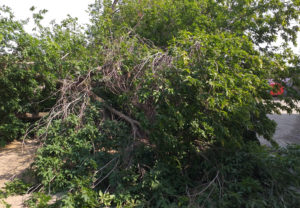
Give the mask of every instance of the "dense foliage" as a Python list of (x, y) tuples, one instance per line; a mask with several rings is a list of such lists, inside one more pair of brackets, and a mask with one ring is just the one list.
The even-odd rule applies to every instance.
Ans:
[[(0, 138), (3, 143), (25, 134), (39, 138), (43, 144), (37, 154), (34, 166), (39, 182), (34, 190), (47, 194), (62, 192), (64, 196), (55, 206), (64, 207), (136, 207), (295, 207), (300, 201), (299, 193), (295, 190), (300, 186), (299, 146), (286, 149), (268, 149), (258, 145), (256, 135), (263, 136), (272, 142), (275, 125), (266, 115), (283, 109), (291, 111), (299, 97), (294, 89), (286, 87), (288, 96), (278, 98), (285, 100), (286, 105), (282, 105), (270, 96), (268, 81), (271, 77), (279, 82), (284, 78), (291, 77), (295, 83), (299, 82), (299, 56), (290, 51), (289, 42), (295, 43), (299, 20), (300, 2), (296, 0), (288, 2), (263, 0), (259, 1), (163, 0), (130, 0), (114, 1), (104, 0), (90, 5), (90, 24), (84, 27), (77, 24), (77, 20), (70, 17), (59, 24), (54, 22), (50, 27), (43, 27), (40, 22), (46, 10), (32, 14), (36, 23), (36, 33), (32, 35), (23, 30), (24, 22), (14, 20), (13, 15), (8, 8), (2, 7), (0, 11), (0, 94)], [(284, 40), (279, 48), (271, 45), (281, 36)], [(40, 200), (32, 199), (29, 204), (40, 207), (46, 205), (36, 205)], [(41, 112), (48, 112), (46, 116), (37, 121)], [(41, 199), (50, 200), (47, 196), (40, 194)]]

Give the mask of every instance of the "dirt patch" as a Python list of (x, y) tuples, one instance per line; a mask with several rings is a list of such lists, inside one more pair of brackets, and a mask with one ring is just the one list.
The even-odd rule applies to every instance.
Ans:
[[(14, 178), (18, 178), (24, 175), (24, 174), (28, 169), (33, 161), (35, 153), (39, 145), (36, 140), (27, 140), (24, 144), (20, 141), (14, 141), (5, 147), (0, 149), (0, 189), (4, 187), (6, 182), (13, 180)], [(11, 196), (4, 200), (13, 208), (17, 208), (22, 207), (23, 201), (29, 197), (27, 194), (23, 196)], [(0, 204), (0, 208), (5, 207), (5, 206)]]
[[(30, 198), (30, 194), (27, 194), (23, 195), (11, 196), (7, 198), (4, 200), (7, 204), (11, 205), (11, 208), (23, 208), (24, 206), (24, 202)], [(1, 205), (1, 202), (0, 204), (0, 208), (5, 208), (5, 204)]]

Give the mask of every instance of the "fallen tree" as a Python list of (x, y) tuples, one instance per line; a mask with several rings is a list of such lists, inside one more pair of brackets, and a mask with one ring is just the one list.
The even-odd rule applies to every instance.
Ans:
[[(18, 118), (32, 120), (41, 117), (30, 129), (43, 144), (33, 165), (39, 182), (35, 187), (41, 193), (67, 193), (57, 206), (76, 207), (96, 207), (107, 206), (130, 207), (140, 206), (149, 207), (275, 207), (292, 207), (300, 202), (297, 193), (289, 188), (299, 182), (298, 171), (299, 159), (298, 149), (283, 150), (275, 149), (271, 157), (268, 150), (253, 142), (259, 134), (272, 141), (275, 125), (266, 115), (279, 109), (299, 110), (294, 105), (298, 98), (296, 94), (278, 98), (288, 101), (287, 107), (275, 102), (269, 93), (268, 78), (293, 77), (299, 67), (299, 58), (284, 44), (279, 52), (269, 46), (276, 40), (279, 31), (284, 32), (285, 43), (295, 41), (297, 29), (290, 23), (298, 18), (299, 5), (294, 2), (236, 2), (147, 0), (141, 1), (126, 0), (97, 2), (90, 7), (91, 23), (86, 30), (82, 29), (75, 19), (69, 18), (51, 28), (44, 28), (39, 23), (43, 10), (34, 18), (39, 27), (39, 35), (33, 37), (24, 31), (21, 23), (9, 18), (2, 18), (1, 27), (6, 29), (6, 35), (1, 40), (2, 47), (0, 65), (4, 66), (0, 77), (1, 93), (6, 97), (0, 101), (4, 107), (0, 109), (0, 135), (17, 135), (22, 133), (19, 127), (12, 132), (8, 130), (18, 122), (24, 130), (28, 125)], [(4, 52), (3, 47), (11, 48), (11, 55)], [(266, 14), (274, 10), (278, 12), (273, 17)], [(48, 111), (47, 116), (33, 113)], [(268, 46), (262, 47), (262, 42)]]

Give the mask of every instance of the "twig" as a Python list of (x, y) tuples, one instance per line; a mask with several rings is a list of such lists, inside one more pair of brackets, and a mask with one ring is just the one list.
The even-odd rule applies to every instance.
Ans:
[(94, 183), (92, 187), (93, 189), (97, 186), (111, 174), (116, 168), (119, 163), (119, 158), (118, 160), (113, 168), (100, 180), (99, 179), (95, 180), (98, 181), (95, 185)]
[(192, 196), (196, 196), (201, 194), (207, 190), (213, 183), (217, 178), (219, 174), (219, 171), (217, 171), (217, 173), (213, 180), (211, 180), (207, 186), (201, 191), (197, 193), (190, 195)]
[(70, 54), (68, 53), (64, 55), (61, 59), (62, 60), (63, 60)]

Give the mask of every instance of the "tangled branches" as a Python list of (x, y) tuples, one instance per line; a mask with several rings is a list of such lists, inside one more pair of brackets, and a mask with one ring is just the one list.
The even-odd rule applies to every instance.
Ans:
[[(145, 51), (143, 47), (150, 49), (148, 45), (141, 45), (138, 40), (134, 38), (129, 38), (122, 37), (118, 40), (112, 41), (110, 48), (107, 50), (105, 52), (104, 64), (100, 73), (103, 77), (102, 82), (106, 88), (110, 91), (115, 94), (119, 94), (126, 93), (133, 90), (136, 92), (141, 88), (144, 83), (144, 78), (147, 73), (151, 73), (152, 77), (157, 77), (160, 71), (165, 68), (173, 66), (173, 57), (167, 54), (156, 49), (152, 49), (154, 53), (149, 53), (149, 49)], [(152, 86), (154, 90), (156, 86)]]

